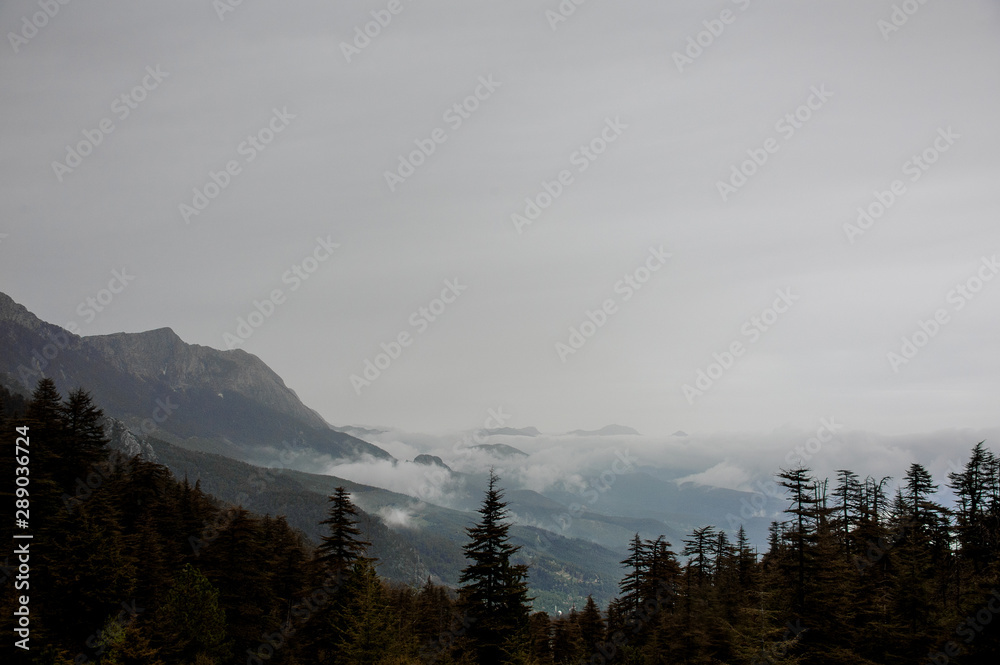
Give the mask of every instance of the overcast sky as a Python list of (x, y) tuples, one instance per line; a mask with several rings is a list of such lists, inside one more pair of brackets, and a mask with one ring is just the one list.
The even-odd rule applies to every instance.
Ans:
[[(558, 0), (267, 2), (69, 2), (48, 18), (35, 0), (9, 0), (0, 5), (0, 104), (0, 289), (45, 320), (93, 334), (172, 327), (185, 341), (225, 349), (231, 341), (266, 361), (308, 403), (334, 424), (390, 425), (417, 430), (482, 427), (490, 409), (502, 406), (511, 424), (556, 432), (620, 422), (648, 434), (812, 428), (828, 416), (850, 428), (888, 434), (998, 425), (1000, 284), (990, 260), (1000, 249), (997, 214), (1000, 197), (1000, 5), (994, 0), (906, 3), (910, 16), (887, 0), (588, 1), (563, 18)], [(117, 269), (128, 281), (123, 289), (97, 312), (86, 300), (100, 297)], [(377, 355), (401, 335), (409, 343), (392, 358)], [(367, 386), (364, 373), (367, 360), (385, 367)], [(859, 206), (882, 215), (858, 226)], [(536, 216), (525, 198), (545, 206)]]

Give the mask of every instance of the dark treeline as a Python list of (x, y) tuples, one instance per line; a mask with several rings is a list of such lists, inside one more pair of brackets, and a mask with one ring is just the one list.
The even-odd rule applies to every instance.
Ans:
[(951, 510), (932, 501), (938, 487), (924, 467), (912, 463), (892, 496), (887, 496), (887, 479), (862, 478), (847, 469), (839, 471), (835, 482), (819, 481), (803, 468), (784, 470), (777, 477), (788, 498), (787, 519), (771, 523), (769, 550), (758, 558), (741, 528), (733, 539), (713, 527), (697, 528), (682, 544), (683, 565), (665, 542), (633, 539), (619, 598), (609, 606), (603, 643), (577, 646), (591, 662), (665, 663), (941, 664), (996, 664), (1000, 648), (1000, 460), (980, 442), (962, 470), (949, 474), (948, 483), (958, 500)]
[[(832, 481), (816, 479), (803, 468), (782, 471), (777, 478), (789, 501), (785, 520), (772, 523), (768, 550), (761, 557), (741, 529), (732, 537), (710, 525), (696, 530), (676, 548), (662, 539), (630, 541), (618, 598), (602, 611), (589, 597), (584, 607), (557, 618), (530, 609), (527, 566), (514, 564), (518, 548), (509, 543), (503, 490), (493, 475), (464, 550), (467, 562), (457, 590), (428, 583), (417, 589), (380, 580), (348, 493), (340, 488), (331, 496), (322, 541), (316, 546), (278, 517), (261, 516), (218, 501), (159, 465), (109, 451), (101, 412), (82, 389), (62, 398), (51, 381), (42, 380), (29, 401), (0, 389), (0, 478), (4, 504), (15, 506), (15, 428), (26, 428), (30, 441), (30, 589), (15, 590), (19, 568), (11, 547), (3, 556), (2, 662), (139, 664), (374, 665), (414, 664), (523, 665), (722, 663), (995, 664), (1000, 648), (1000, 459), (979, 443), (964, 466), (942, 481), (957, 497), (952, 508), (934, 502), (939, 486), (920, 464), (912, 464), (890, 496), (887, 479), (865, 479), (845, 469)], [(14, 647), (20, 595), (30, 596), (30, 652)], [(7, 518), (0, 533), (9, 544), (15, 523)]]

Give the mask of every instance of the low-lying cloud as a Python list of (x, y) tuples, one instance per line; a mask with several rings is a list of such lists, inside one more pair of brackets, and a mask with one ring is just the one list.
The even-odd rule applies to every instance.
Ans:
[[(838, 469), (849, 469), (862, 476), (901, 478), (913, 461), (924, 465), (943, 489), (949, 473), (961, 468), (974, 444), (1000, 440), (1000, 430), (949, 430), (923, 434), (888, 436), (852, 429), (834, 418), (823, 418), (814, 430), (778, 429), (768, 433), (727, 433), (671, 437), (542, 435), (537, 437), (448, 435), (443, 436), (411, 435), (396, 430), (370, 439), (394, 453), (436, 455), (456, 473), (437, 466), (379, 460), (326, 466), (329, 474), (403, 493), (415, 498), (448, 507), (468, 507), (469, 498), (479, 501), (488, 471), (494, 469), (506, 489), (525, 489), (543, 493), (555, 490), (579, 492), (617, 460), (628, 459), (633, 470), (644, 471), (659, 478), (755, 493), (781, 470), (803, 465), (819, 478), (835, 479)], [(475, 442), (512, 446), (526, 455), (505, 455)]]

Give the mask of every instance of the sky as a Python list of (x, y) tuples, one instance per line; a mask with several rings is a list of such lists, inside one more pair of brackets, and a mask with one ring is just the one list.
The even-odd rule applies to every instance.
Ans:
[(0, 5), (0, 105), (0, 289), (43, 319), (89, 335), (170, 327), (187, 342), (255, 353), (328, 422), (439, 431), (487, 426), (490, 410), (503, 409), (508, 427), (535, 426), (548, 434), (621, 423), (648, 434), (813, 430), (823, 418), (884, 435), (998, 426), (999, 208), (1000, 6), (995, 0), (802, 2), (794, 0), (632, 1), (515, 0), (493, 3), (442, 0), (298, 1), (57, 2), (10, 0)]

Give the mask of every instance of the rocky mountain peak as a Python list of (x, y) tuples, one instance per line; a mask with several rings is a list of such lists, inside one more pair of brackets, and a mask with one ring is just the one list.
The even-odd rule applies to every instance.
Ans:
[(145, 460), (152, 462), (157, 462), (157, 455), (152, 446), (143, 438), (132, 433), (122, 421), (112, 417), (105, 417), (105, 434), (110, 441), (110, 447), (130, 457), (138, 456)]

